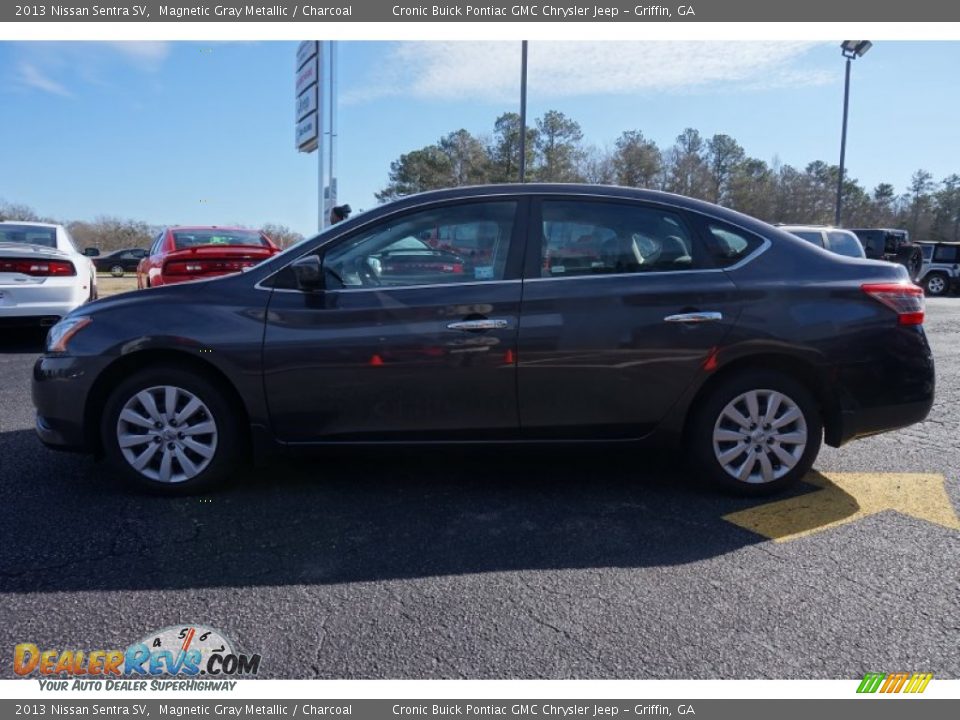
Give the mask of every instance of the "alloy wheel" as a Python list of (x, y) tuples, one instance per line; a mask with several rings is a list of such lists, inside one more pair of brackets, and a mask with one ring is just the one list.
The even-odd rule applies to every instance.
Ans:
[(784, 393), (768, 389), (756, 389), (742, 393), (729, 402), (720, 413), (714, 425), (712, 440), (714, 456), (725, 472), (738, 481), (750, 484), (770, 483), (784, 476), (799, 463), (805, 452), (808, 440), (806, 419), (798, 404)]
[(216, 420), (205, 403), (190, 391), (171, 385), (148, 387), (134, 394), (123, 406), (119, 415), (116, 428), (117, 443), (124, 458), (131, 467), (147, 479), (162, 483), (177, 483), (192, 479), (205, 470), (216, 453), (218, 437)]

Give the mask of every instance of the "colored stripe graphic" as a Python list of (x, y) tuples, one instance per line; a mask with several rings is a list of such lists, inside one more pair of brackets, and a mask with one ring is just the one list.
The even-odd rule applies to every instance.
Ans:
[(890, 674), (882, 673), (866, 673), (856, 691), (858, 693), (909, 693), (914, 694), (923, 693), (933, 676), (931, 673), (894, 673)]
[(856, 692), (859, 693), (875, 693), (879, 688), (881, 683), (887, 675), (883, 673), (866, 673), (861, 683)]

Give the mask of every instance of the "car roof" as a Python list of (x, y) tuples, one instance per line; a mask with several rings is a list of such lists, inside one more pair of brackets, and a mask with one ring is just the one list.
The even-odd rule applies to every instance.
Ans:
[(382, 215), (428, 203), (446, 200), (468, 199), (502, 195), (514, 196), (553, 195), (615, 199), (629, 199), (666, 204), (704, 214), (758, 233), (768, 232), (773, 226), (748, 215), (701, 200), (662, 191), (611, 185), (602, 185), (571, 183), (503, 183), (497, 184), (466, 186), (428, 191), (406, 196), (356, 215), (344, 222), (350, 225), (362, 218), (366, 222)]
[(797, 230), (814, 230), (837, 231), (850, 233), (853, 234), (851, 230), (828, 225), (811, 225), (785, 224), (778, 224), (775, 226), (786, 231)]
[(56, 223), (51, 223), (35, 221), (3, 220), (5, 221), (0, 221), (0, 224), (22, 225), (27, 226), (57, 228), (62, 226)]
[(258, 229), (247, 228), (234, 226), (201, 226), (179, 225), (177, 226), (169, 226), (165, 229), (168, 231), (185, 231), (208, 230), (234, 231), (257, 232), (262, 232)]

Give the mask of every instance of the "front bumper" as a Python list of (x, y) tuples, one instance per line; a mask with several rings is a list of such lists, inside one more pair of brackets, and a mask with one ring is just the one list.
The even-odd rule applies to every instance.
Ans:
[(99, 416), (92, 417), (87, 411), (95, 380), (109, 361), (96, 357), (40, 356), (33, 367), (32, 397), (36, 410), (36, 431), (39, 438), (47, 447), (73, 451), (94, 451), (93, 441), (96, 436), (95, 428), (88, 427), (89, 422), (99, 422)]

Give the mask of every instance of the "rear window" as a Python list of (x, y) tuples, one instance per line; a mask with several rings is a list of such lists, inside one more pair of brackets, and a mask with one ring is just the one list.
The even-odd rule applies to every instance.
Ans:
[(792, 230), (788, 232), (812, 244), (823, 247), (823, 243), (822, 234), (818, 231), (804, 231)]
[(859, 240), (852, 234), (843, 232), (829, 231), (828, 237), (830, 248), (835, 253), (846, 256), (860, 258), (864, 257), (864, 252)]
[(56, 235), (56, 228), (50, 227), (41, 227), (26, 225), (6, 225), (0, 225), (0, 243), (15, 243), (40, 245), (52, 248), (57, 248)]
[(178, 250), (207, 245), (257, 246), (266, 247), (267, 243), (258, 231), (237, 230), (201, 229), (199, 230), (179, 230), (173, 232), (175, 247)]

